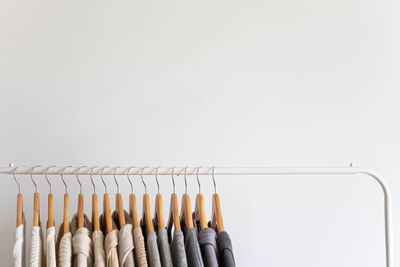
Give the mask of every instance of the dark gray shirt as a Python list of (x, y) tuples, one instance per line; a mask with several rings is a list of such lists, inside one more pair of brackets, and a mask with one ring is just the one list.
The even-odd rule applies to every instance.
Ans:
[(231, 240), (227, 232), (223, 231), (225, 232), (220, 232), (217, 237), (217, 245), (219, 254), (220, 264), (223, 267), (236, 267), (233, 253)]
[(216, 240), (217, 235), (216, 234), (215, 230), (211, 228), (204, 228), (199, 231), (198, 237), (199, 245), (201, 250), (203, 262), (205, 267), (219, 267), (218, 258), (218, 252)]
[(173, 264), (174, 267), (188, 267), (187, 262), (185, 249), (183, 232), (179, 230), (175, 230), (173, 240), (170, 248)]

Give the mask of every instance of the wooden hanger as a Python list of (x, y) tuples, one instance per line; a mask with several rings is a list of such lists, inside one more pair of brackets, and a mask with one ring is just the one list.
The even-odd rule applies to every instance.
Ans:
[(184, 171), (185, 187), (185, 194), (183, 194), (182, 199), (180, 221), (184, 223), (188, 229), (194, 228), (193, 220), (192, 215), (191, 205), (190, 196), (191, 195), (187, 194), (187, 182), (186, 178), (187, 166)]
[(216, 185), (215, 181), (214, 172), (215, 167), (213, 167), (212, 170), (212, 175), (214, 186), (215, 193), (213, 194), (212, 201), (212, 215), (211, 226), (215, 231), (218, 224), (218, 231), (221, 232), (225, 231), (223, 221), (221, 208), (219, 195), (216, 192)]
[(200, 222), (200, 227), (201, 229), (206, 228), (208, 228), (207, 222), (206, 211), (205, 207), (204, 198), (203, 194), (201, 194), (201, 187), (198, 174), (201, 167), (200, 166), (197, 170), (197, 180), (199, 187), (199, 192), (196, 197), (195, 207), (195, 211), (194, 214), (195, 220)]
[(30, 177), (35, 187), (34, 200), (33, 219), (33, 226), (39, 226), (40, 222), (40, 199), (39, 194), (37, 190), (37, 185), (33, 178), (33, 171), (37, 166), (36, 166), (31, 169)]
[(143, 167), (141, 171), (141, 178), (142, 182), (144, 185), (145, 189), (145, 193), (143, 196), (143, 211), (142, 216), (141, 225), (146, 227), (147, 233), (154, 232), (154, 228), (152, 220), (151, 211), (151, 207), (150, 198), (148, 194), (147, 193), (147, 187), (144, 181), (143, 176), (143, 172), (146, 167)]
[(51, 166), (47, 168), (46, 167), (45, 176), (46, 180), (49, 185), (48, 204), (48, 215), (47, 228), (53, 227), (54, 225), (54, 197), (52, 193), (51, 183), (50, 182), (48, 178), (48, 174), (47, 174), (49, 169), (56, 166)]
[(127, 177), (131, 187), (131, 192), (129, 196), (129, 205), (130, 215), (132, 219), (133, 223), (133, 228), (139, 227), (140, 225), (138, 216), (137, 203), (136, 196), (133, 192), (133, 184), (131, 180), (130, 179), (129, 174), (131, 169), (135, 167), (133, 166), (131, 167), (129, 167), (127, 171)]
[(175, 229), (176, 230), (181, 230), (180, 220), (179, 213), (179, 206), (177, 194), (175, 192), (175, 188), (174, 171), (175, 167), (173, 167), (172, 172), (173, 194), (172, 192), (171, 196), (170, 205), (168, 222), (167, 224), (168, 234), (170, 235), (172, 228), (173, 225)]
[(122, 228), (126, 223), (125, 219), (125, 215), (123, 205), (123, 201), (122, 196), (119, 192), (119, 185), (116, 178), (116, 171), (119, 167), (119, 166), (114, 168), (114, 180), (117, 186), (116, 203), (116, 211), (117, 211), (120, 228)]
[(23, 224), (23, 196), (20, 192), (17, 196), (17, 216), (16, 225), (17, 227)]
[(88, 167), (86, 166), (82, 166), (76, 169), (76, 178), (79, 184), (80, 188), (80, 193), (78, 196), (78, 229), (84, 227), (84, 196), (82, 193), (82, 185), (79, 179), (79, 170), (84, 167)]
[(106, 232), (108, 233), (112, 231), (113, 229), (112, 219), (111, 210), (110, 198), (108, 193), (107, 192), (107, 186), (103, 178), (103, 172), (105, 168), (110, 167), (108, 166), (104, 167), (103, 166), (101, 173), (101, 180), (105, 187), (105, 191), (103, 199), (103, 211), (105, 220), (106, 228)]
[(39, 226), (40, 222), (40, 200), (39, 193), (35, 192), (37, 193), (34, 193), (34, 202), (33, 219), (33, 226)]
[[(19, 167), (16, 167), (13, 173), (13, 177), (18, 186), (17, 203), (17, 208), (16, 225), (17, 227), (23, 224), (23, 196), (21, 193), (21, 188), (20, 184), (16, 178), (16, 172), (18, 168)], [(10, 168), (12, 165), (11, 163)]]
[(159, 190), (159, 183), (158, 178), (157, 176), (159, 167), (157, 167), (156, 170), (155, 176), (158, 189), (158, 193), (156, 195), (155, 205), (155, 209), (153, 223), (156, 227), (158, 229), (165, 229), (164, 215), (163, 204), (163, 200)]
[(64, 179), (63, 174), (65, 169), (72, 166), (65, 166), (61, 171), (61, 178), (64, 184), (65, 188), (64, 200), (63, 215), (63, 234), (69, 233), (70, 232), (69, 227), (69, 195), (67, 189), (67, 185)]
[(92, 175), (93, 175), (93, 170), (97, 167), (95, 166), (90, 168), (90, 178), (93, 186), (92, 203), (92, 220), (93, 230), (96, 231), (100, 231), (99, 210), (98, 199), (98, 195), (96, 194), (95, 183), (94, 183)]

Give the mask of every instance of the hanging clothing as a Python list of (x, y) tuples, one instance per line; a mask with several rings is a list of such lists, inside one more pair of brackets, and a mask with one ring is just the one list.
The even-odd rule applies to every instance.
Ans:
[(117, 253), (118, 239), (118, 230), (114, 229), (106, 235), (105, 242), (105, 246), (106, 266), (109, 267), (119, 267), (118, 252)]
[(55, 227), (53, 226), (46, 229), (46, 267), (56, 267), (56, 258), (55, 239)]
[(84, 227), (78, 228), (78, 214), (75, 214), (72, 219), (71, 222), (72, 244), (72, 250), (74, 261), (74, 267), (91, 267), (93, 262), (92, 257), (91, 229), (91, 225), (90, 221), (84, 213)]
[(121, 267), (135, 267), (133, 253), (134, 245), (132, 233), (132, 220), (128, 213), (124, 210), (125, 225), (122, 227), (120, 227), (118, 215), (118, 212), (115, 211), (113, 214), (113, 218), (119, 230), (118, 241), (119, 263)]
[(199, 231), (198, 237), (199, 245), (201, 250), (203, 262), (205, 267), (217, 267), (219, 266), (218, 259), (219, 259), (216, 239), (217, 235), (214, 229), (210, 228), (204, 228)]
[(121, 267), (135, 267), (134, 263), (133, 252), (134, 247), (132, 233), (132, 225), (130, 224), (126, 224), (120, 229), (119, 234), (119, 259)]
[(101, 231), (97, 230), (95, 231), (93, 231), (92, 236), (93, 245), (94, 259), (94, 267), (105, 267), (105, 259), (104, 244), (103, 246), (104, 239), (103, 234)]
[(184, 237), (183, 232), (179, 230), (175, 230), (174, 232), (174, 236), (170, 247), (171, 255), (174, 267), (188, 267), (187, 262), (185, 249), (184, 242)]
[(71, 267), (72, 263), (72, 233), (70, 232), (63, 234), (64, 223), (62, 223), (59, 229), (56, 245), (56, 254), (57, 258), (58, 266), (63, 267)]
[(204, 266), (200, 249), (197, 237), (197, 230), (198, 229), (194, 228), (187, 229), (186, 224), (184, 224), (180, 227), (182, 227), (184, 234), (185, 240), (184, 240), (187, 259), (188, 266), (193, 267), (204, 267)]
[[(113, 230), (106, 234), (104, 245), (105, 251), (105, 257), (106, 267), (119, 267), (118, 251), (117, 246), (118, 248), (118, 230), (113, 220), (112, 222), (113, 226)], [(105, 221), (104, 214), (100, 216), (100, 221), (101, 227), (104, 233), (105, 231)]]
[(146, 267), (148, 266), (147, 262), (145, 246), (144, 242), (144, 238), (141, 227), (139, 226), (133, 229), (134, 246), (135, 258), (135, 265), (138, 267)]
[(236, 267), (233, 253), (232, 244), (231, 240), (227, 232), (223, 231), (225, 232), (219, 232), (217, 238), (217, 245), (219, 253), (220, 263), (222, 267)]
[(15, 237), (15, 241), (13, 251), (13, 266), (16, 267), (25, 267), (25, 223), (24, 214), (23, 217), (23, 223), (16, 228)]
[(157, 230), (157, 241), (159, 252), (162, 267), (173, 267), (171, 254), (169, 246), (167, 231), (168, 230), (164, 229), (161, 228)]
[(157, 236), (155, 232), (149, 232), (151, 233), (147, 233), (147, 243), (146, 241), (149, 266), (152, 267), (161, 267), (160, 255), (159, 254), (157, 243)]
[(31, 267), (41, 267), (46, 265), (45, 260), (43, 246), (43, 235), (41, 227), (41, 225), (39, 222), (39, 226), (33, 226), (32, 228), (31, 243), (30, 266)]

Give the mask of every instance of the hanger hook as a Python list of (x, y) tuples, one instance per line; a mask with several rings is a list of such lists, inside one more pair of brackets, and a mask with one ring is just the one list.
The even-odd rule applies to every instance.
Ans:
[(66, 166), (62, 168), (61, 172), (60, 176), (61, 174), (61, 178), (64, 184), (65, 188), (65, 194), (68, 194), (68, 190), (67, 185), (64, 179), (64, 172), (66, 168), (73, 167), (71, 166)]
[(119, 186), (118, 182), (116, 178), (116, 173), (117, 169), (121, 166), (116, 166), (118, 167), (114, 167), (113, 170), (113, 174), (114, 180), (117, 186), (117, 193), (119, 193)]
[(127, 177), (129, 184), (130, 182), (131, 190), (131, 194), (133, 194), (133, 184), (131, 180), (130, 179), (129, 174), (131, 169), (136, 167), (134, 166), (132, 166), (128, 168), (127, 171)]
[(33, 167), (32, 167), (30, 171), (30, 177), (35, 187), (35, 193), (36, 193), (38, 192), (37, 187), (37, 185), (33, 178), (33, 172), (35, 168), (40, 167), (40, 165), (38, 165)]
[(14, 169), (13, 173), (13, 177), (18, 186), (18, 194), (22, 193), (21, 192), (21, 186), (19, 182), (16, 178), (16, 173), (18, 168), (19, 168), (18, 166)]
[(48, 172), (50, 168), (55, 167), (57, 167), (53, 165), (48, 167), (45, 169), (45, 178), (47, 182), (49, 185), (49, 194), (53, 193), (52, 192), (52, 186), (48, 178)]
[(76, 173), (76, 177), (78, 184), (79, 182), (80, 190), (80, 194), (82, 194), (82, 185), (80, 180), (79, 179), (79, 172), (81, 168), (88, 167), (86, 166), (81, 166), (77, 168)]
[(94, 166), (90, 168), (90, 179), (93, 186), (93, 191), (95, 195), (96, 193), (96, 188), (95, 184), (93, 180), (93, 171), (96, 167), (97, 169), (97, 166)]
[(110, 166), (105, 166), (101, 169), (101, 172), (100, 176), (101, 174), (101, 179), (103, 184), (105, 188), (105, 194), (107, 194), (107, 186), (103, 178), (103, 175), (104, 169), (109, 167)]
[(145, 181), (144, 183), (143, 175), (144, 169), (148, 167), (149, 166), (144, 166), (146, 167), (142, 167), (140, 177), (141, 175), (141, 179), (143, 184), (145, 188), (145, 194), (147, 194), (147, 187)]
[(174, 171), (176, 167), (175, 165), (174, 167), (172, 167), (171, 175), (172, 174), (171, 176), (173, 185), (173, 192), (175, 195), (176, 192), (175, 187), (174, 172)]
[(217, 188), (215, 179), (214, 175), (215, 169), (217, 167), (213, 166), (212, 169), (212, 177), (214, 186), (214, 190), (215, 194), (217, 193), (217, 189), (215, 188)]
[(187, 194), (187, 180), (186, 176), (188, 167), (185, 167), (184, 170), (184, 175), (185, 189), (185, 194)]
[(161, 167), (159, 166), (155, 168), (155, 177), (158, 189), (158, 194), (160, 194), (160, 187), (158, 177), (158, 169)]
[(199, 171), (201, 168), (201, 167), (200, 165), (197, 169), (197, 175), (196, 173), (197, 177), (197, 180), (199, 188), (199, 194), (201, 194), (201, 186), (199, 178)]

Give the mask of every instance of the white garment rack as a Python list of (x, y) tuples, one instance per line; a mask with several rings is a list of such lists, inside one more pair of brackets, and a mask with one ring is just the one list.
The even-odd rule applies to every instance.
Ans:
[(90, 167), (81, 167), (65, 166), (59, 167), (39, 166), (21, 166), (15, 167), (11, 163), (9, 167), (0, 167), (0, 174), (39, 175), (43, 175), (47, 173), (49, 175), (60, 175), (63, 170), (63, 175), (76, 175), (78, 170), (79, 175), (127, 175), (129, 171), (129, 175), (155, 175), (157, 170), (157, 175), (171, 175), (173, 168), (176, 175), (182, 175), (186, 170), (186, 175), (227, 175), (231, 176), (236, 175), (325, 175), (339, 175), (364, 174), (364, 177), (372, 177), (380, 186), (382, 190), (384, 198), (385, 241), (386, 263), (386, 267), (393, 267), (392, 222), (392, 210), (390, 190), (383, 179), (375, 172), (368, 169), (355, 167), (351, 165), (346, 167), (203, 167), (198, 171), (198, 167), (144, 167), (120, 167), (113, 169), (106, 166), (96, 167), (96, 171)]

